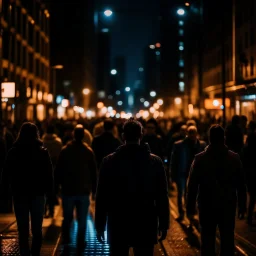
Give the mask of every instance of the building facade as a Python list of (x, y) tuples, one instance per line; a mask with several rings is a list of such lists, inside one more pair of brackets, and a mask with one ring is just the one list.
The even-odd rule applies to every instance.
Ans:
[[(241, 0), (228, 0), (224, 1), (205, 1), (204, 6), (204, 38), (203, 79), (204, 107), (204, 113), (216, 117), (221, 117), (223, 113), (223, 91), (225, 87), (225, 105), (227, 121), (235, 114), (244, 115), (250, 120), (255, 119), (256, 109), (255, 101), (256, 97), (256, 92), (255, 88), (256, 82), (256, 71), (255, 67), (256, 49), (255, 27), (256, 17), (256, 4), (254, 0), (243, 1)], [(196, 73), (190, 81), (191, 90), (190, 95), (193, 104), (195, 104), (195, 100), (199, 98), (199, 94), (196, 81)]]
[(17, 1), (2, 0), (2, 17), (1, 21), (2, 37), (2, 51), (0, 55), (0, 66), (1, 82), (15, 82), (15, 98), (2, 98), (2, 114), (4, 119), (23, 120), (25, 119), (32, 120), (36, 119), (43, 120), (46, 116), (49, 109), (49, 104), (52, 103), (52, 95), (50, 89), (50, 62), (49, 58), (50, 52), (50, 39), (49, 35), (50, 19), (50, 14), (45, 4), (41, 1), (31, 0)]

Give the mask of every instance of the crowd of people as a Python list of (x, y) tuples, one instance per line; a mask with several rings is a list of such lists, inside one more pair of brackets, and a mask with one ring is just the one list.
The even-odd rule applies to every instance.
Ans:
[[(164, 240), (167, 235), (170, 215), (168, 195), (176, 187), (179, 216), (177, 220), (182, 222), (187, 215), (192, 224), (195, 215), (199, 213), (202, 245), (201, 255), (214, 256), (216, 226), (220, 229), (222, 241), (221, 255), (234, 255), (234, 230), (237, 201), (238, 203), (238, 218), (246, 218), (248, 225), (253, 225), (254, 209), (256, 198), (255, 180), (256, 176), (256, 167), (254, 161), (254, 154), (256, 147), (256, 123), (252, 121), (248, 124), (246, 117), (236, 115), (224, 130), (215, 120), (192, 120), (168, 119), (128, 120), (117, 119), (85, 120), (46, 120), (42, 122), (23, 122), (19, 127), (8, 121), (0, 126), (0, 167), (2, 171), (0, 205), (2, 213), (14, 210), (18, 225), (20, 253), (22, 256), (39, 255), (42, 243), (42, 218), (54, 218), (56, 205), (61, 202), (63, 211), (62, 242), (68, 252), (70, 240), (70, 228), (74, 218), (73, 213), (75, 208), (78, 225), (77, 248), (81, 253), (86, 245), (85, 236), (86, 222), (90, 200), (95, 200), (95, 223), (98, 240), (104, 244), (104, 232), (107, 226), (111, 255), (128, 255), (129, 247), (133, 247), (135, 255), (153, 255), (154, 247), (158, 240)], [(29, 214), (31, 217), (32, 247), (29, 249)], [(249, 196), (249, 203), (247, 208), (247, 191)], [(197, 199), (199, 209), (195, 209)]]

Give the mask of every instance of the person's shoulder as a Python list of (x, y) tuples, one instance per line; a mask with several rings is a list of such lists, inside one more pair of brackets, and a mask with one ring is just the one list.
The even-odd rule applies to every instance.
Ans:
[(175, 142), (174, 145), (178, 147), (179, 146), (181, 146), (184, 142), (184, 140), (179, 140)]
[(240, 157), (239, 154), (234, 152), (235, 151), (229, 150), (228, 151), (228, 155), (231, 159), (235, 160), (240, 161)]
[(152, 153), (150, 153), (150, 159), (154, 162), (158, 164), (162, 165), (163, 163), (162, 159), (158, 156)]
[(203, 151), (195, 155), (195, 160), (196, 162), (199, 161), (205, 157), (206, 153), (206, 151)]

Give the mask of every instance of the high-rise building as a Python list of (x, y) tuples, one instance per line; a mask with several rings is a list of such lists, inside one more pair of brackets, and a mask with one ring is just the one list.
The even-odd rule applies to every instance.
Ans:
[[(51, 54), (53, 67), (55, 65), (63, 65), (63, 70), (56, 70), (56, 84), (57, 94), (64, 95), (64, 97), (70, 99), (70, 96), (74, 95), (75, 99), (74, 104), (81, 106), (87, 107), (90, 105), (89, 101), (94, 97), (95, 89), (96, 60), (95, 55), (95, 43), (96, 39), (94, 23), (94, 0), (86, 1), (83, 0), (69, 1), (54, 0), (51, 4), (52, 15), (51, 30), (52, 41), (51, 42)], [(85, 88), (90, 90), (90, 94), (85, 97), (82, 92)]]
[[(1, 22), (2, 36), (0, 59), (0, 66), (1, 82), (6, 82), (15, 83), (15, 97), (3, 99), (1, 111), (4, 119), (23, 120), (26, 118), (30, 120), (37, 119), (42, 120), (46, 117), (48, 109), (47, 105), (53, 99), (50, 90), (50, 59), (49, 61), (50, 47), (49, 26), (50, 14), (44, 1), (29, 0), (15, 1), (2, 0), (2, 18)], [(2, 97), (5, 98), (5, 93), (3, 90)]]
[[(255, 103), (256, 95), (255, 87), (256, 77), (255, 60), (256, 50), (255, 29), (254, 25), (256, 20), (256, 6), (255, 1), (229, 0), (223, 2), (219, 0), (213, 3), (210, 1), (204, 1), (204, 31), (203, 86), (203, 92), (206, 96), (204, 103), (206, 113), (212, 116), (217, 116), (221, 117), (223, 113), (223, 90), (225, 93), (225, 104), (227, 121), (231, 119), (231, 116), (235, 114), (248, 116), (248, 120), (255, 119), (256, 113), (256, 107)], [(198, 97), (197, 83), (195, 82), (191, 84), (191, 99)]]

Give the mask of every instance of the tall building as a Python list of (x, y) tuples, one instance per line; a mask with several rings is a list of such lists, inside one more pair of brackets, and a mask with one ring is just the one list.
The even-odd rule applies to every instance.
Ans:
[[(63, 69), (54, 71), (56, 74), (56, 90), (57, 95), (62, 95), (71, 101), (72, 95), (75, 97), (74, 104), (80, 106), (87, 108), (90, 106), (90, 101), (95, 95), (95, 79), (96, 69), (95, 46), (96, 34), (95, 36), (94, 17), (94, 0), (83, 1), (85, 0), (67, 1), (55, 0), (51, 2), (52, 19), (51, 26), (51, 34), (52, 38), (51, 43), (51, 55), (53, 67), (56, 65), (62, 65)], [(85, 96), (81, 93), (85, 88), (90, 90), (90, 94)]]
[[(218, 1), (213, 3), (210, 1), (204, 1), (204, 40), (203, 79), (203, 91), (206, 96), (204, 104), (206, 113), (212, 116), (222, 116), (223, 101), (222, 103), (223, 89), (225, 87), (226, 102), (225, 100), (226, 110), (226, 114), (228, 121), (233, 114), (246, 115), (249, 120), (255, 119), (256, 111), (255, 101), (256, 97), (255, 85), (256, 79), (255, 59), (256, 53), (255, 27), (256, 15), (256, 5), (254, 0), (246, 1), (238, 0)], [(191, 92), (191, 97), (195, 97), (196, 90)], [(191, 88), (196, 88), (196, 84), (192, 83)], [(221, 4), (222, 8), (218, 8)], [(219, 13), (218, 17), (215, 13)]]
[(49, 108), (49, 103), (51, 103), (52, 97), (50, 90), (50, 62), (49, 60), (50, 48), (49, 44), (50, 40), (49, 34), (50, 14), (44, 1), (28, 0), (15, 0), (11, 1), (7, 0), (2, 0), (2, 17), (1, 21), (2, 37), (2, 41), (0, 57), (0, 66), (1, 82), (6, 82), (15, 83), (15, 98), (5, 98), (5, 91), (10, 88), (6, 88), (2, 92), (2, 114), (4, 119), (23, 120), (26, 118), (29, 120), (38, 119), (42, 120), (47, 116)]

